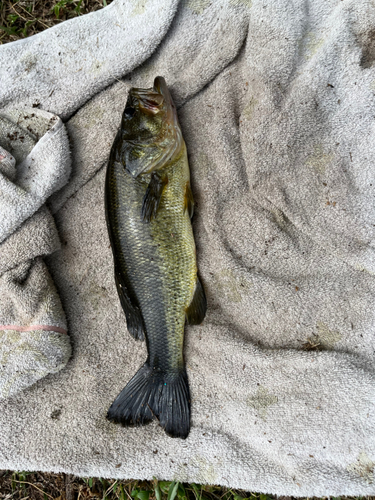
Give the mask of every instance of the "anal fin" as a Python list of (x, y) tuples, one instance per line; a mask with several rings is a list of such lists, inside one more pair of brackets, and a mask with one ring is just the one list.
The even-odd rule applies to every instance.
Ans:
[(132, 301), (129, 291), (123, 278), (122, 274), (115, 269), (115, 280), (117, 289), (121, 304), (125, 314), (127, 323), (127, 328), (130, 334), (137, 340), (143, 341), (145, 338), (144, 333), (143, 320), (141, 312), (134, 297)]
[(161, 177), (157, 172), (154, 172), (151, 177), (151, 179), (146, 191), (143, 201), (141, 215), (142, 219), (146, 222), (150, 222), (152, 218), (155, 218), (158, 210), (163, 192), (168, 182), (168, 177), (166, 176)]
[(205, 294), (203, 287), (199, 278), (197, 277), (196, 285), (194, 294), (191, 302), (185, 311), (187, 321), (190, 325), (201, 324), (205, 316), (207, 308), (207, 302)]

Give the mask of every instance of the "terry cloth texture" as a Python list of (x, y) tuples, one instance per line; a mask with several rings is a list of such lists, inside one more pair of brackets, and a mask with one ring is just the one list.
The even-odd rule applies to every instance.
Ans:
[[(0, 48), (0, 65), (27, 79), (43, 108), (67, 116), (78, 110), (67, 123), (73, 154), (72, 180), (50, 200), (63, 246), (46, 259), (67, 315), (75, 354), (66, 368), (0, 404), (0, 467), (8, 469), (62, 471), (79, 475), (124, 478), (153, 478), (216, 484), (288, 496), (371, 495), (375, 494), (375, 345), (374, 172), (375, 58), (375, 7), (372, 2), (315, 0), (305, 1), (189, 0), (171, 4), (164, 2), (115, 2), (102, 11), (65, 23), (21, 43)], [(189, 156), (196, 205), (194, 223), (199, 269), (208, 297), (208, 313), (203, 325), (186, 328), (186, 358), (192, 398), (192, 430), (186, 441), (169, 439), (155, 422), (144, 428), (123, 429), (104, 419), (111, 402), (146, 359), (146, 347), (129, 336), (113, 279), (113, 264), (105, 222), (103, 197), (106, 160), (131, 86), (150, 87), (156, 75), (164, 75), (175, 100)], [(89, 70), (70, 73), (59, 63), (58, 44), (66, 59), (85, 60), (85, 68), (108, 57), (110, 64), (97, 67), (97, 83)], [(8, 82), (0, 95), (6, 108), (13, 100), (31, 102), (23, 93), (21, 81), (13, 92)], [(149, 51), (135, 52), (133, 23), (151, 35), (142, 38)], [(101, 42), (109, 37), (117, 22), (122, 28), (121, 37), (110, 47)], [(113, 20), (123, 8), (135, 16)], [(163, 25), (156, 52), (155, 28)], [(36, 63), (25, 73), (25, 56)], [(44, 60), (49, 60), (49, 71), (38, 71)], [(72, 51), (70, 37), (82, 37)], [(111, 82), (115, 84), (94, 97), (95, 92)]]
[(66, 183), (70, 172), (70, 158), (68, 138), (62, 120), (46, 111), (22, 108), (0, 112), (0, 299), (0, 399), (6, 398), (26, 388), (47, 375), (59, 371), (68, 361), (71, 351), (65, 317), (59, 297), (42, 257), (56, 251), (60, 246), (59, 236), (52, 216), (43, 204), (50, 194)]

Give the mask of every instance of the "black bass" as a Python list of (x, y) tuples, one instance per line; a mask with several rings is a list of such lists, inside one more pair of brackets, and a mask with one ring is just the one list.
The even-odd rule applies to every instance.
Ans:
[(105, 191), (106, 218), (114, 259), (115, 281), (122, 306), (126, 316), (128, 330), (135, 339), (146, 340), (148, 355), (145, 363), (118, 396), (108, 411), (107, 419), (123, 425), (145, 425), (156, 417), (168, 436), (186, 438), (190, 429), (190, 400), (188, 380), (183, 355), (184, 325), (186, 319), (190, 325), (202, 323), (206, 310), (206, 300), (203, 288), (197, 275), (195, 244), (191, 225), (194, 203), (190, 185), (190, 175), (185, 144), (178, 121), (176, 110), (164, 78), (156, 77), (153, 88), (147, 89), (134, 88), (130, 89), (120, 128), (112, 147), (107, 171)]

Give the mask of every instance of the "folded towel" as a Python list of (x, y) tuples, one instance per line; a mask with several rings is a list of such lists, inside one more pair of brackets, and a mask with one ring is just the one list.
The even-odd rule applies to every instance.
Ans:
[[(23, 222), (40, 208), (51, 194), (66, 184), (70, 173), (70, 154), (68, 137), (64, 126), (60, 118), (46, 111), (23, 108), (0, 112), (0, 144), (3, 151), (7, 150), (17, 161), (17, 173), (8, 178), (9, 165), (5, 167), (4, 175), (0, 170), (0, 187), (2, 194), (0, 198), (0, 242), (15, 231)], [(4, 160), (0, 164), (0, 169), (3, 164)], [(7, 160), (7, 164), (12, 160)]]
[(33, 384), (48, 374), (59, 371), (68, 361), (71, 351), (64, 313), (56, 289), (41, 257), (60, 249), (60, 241), (52, 215), (43, 204), (49, 195), (68, 181), (70, 169), (70, 159), (68, 138), (61, 120), (54, 115), (40, 110), (14, 109), (0, 114), (0, 184), (1, 188), (0, 205), (0, 244), (0, 398), (6, 398)]
[(33, 260), (26, 261), (0, 276), (0, 394), (0, 398), (8, 397), (33, 384), (50, 373), (55, 373), (65, 366), (71, 354), (71, 349), (64, 315), (60, 301), (51, 278), (45, 265), (40, 257)]

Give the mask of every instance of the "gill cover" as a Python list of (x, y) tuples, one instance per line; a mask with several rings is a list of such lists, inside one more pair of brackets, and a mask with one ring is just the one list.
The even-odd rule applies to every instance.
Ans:
[(159, 76), (155, 78), (153, 88), (148, 89), (134, 88), (130, 89), (126, 106), (123, 114), (121, 128), (121, 149), (118, 153), (119, 159), (130, 174), (135, 178), (143, 174), (148, 174), (161, 168), (174, 161), (181, 153), (183, 145), (182, 133), (178, 122), (176, 109), (164, 78)]

